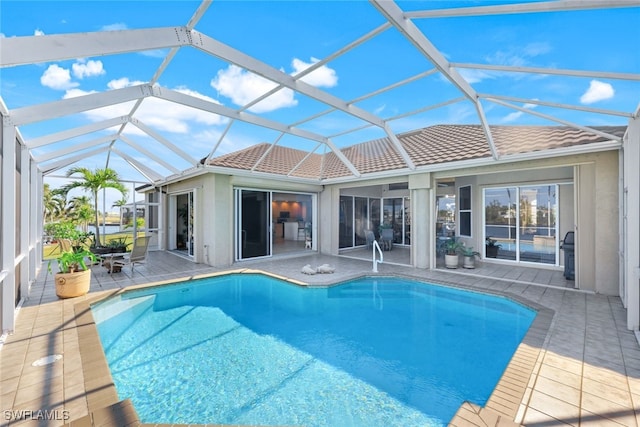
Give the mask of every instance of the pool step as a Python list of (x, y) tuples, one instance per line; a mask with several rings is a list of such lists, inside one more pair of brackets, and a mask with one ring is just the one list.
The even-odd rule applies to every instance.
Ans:
[(460, 407), (450, 422), (448, 426), (457, 427), (520, 427), (520, 425), (493, 411), (465, 401)]

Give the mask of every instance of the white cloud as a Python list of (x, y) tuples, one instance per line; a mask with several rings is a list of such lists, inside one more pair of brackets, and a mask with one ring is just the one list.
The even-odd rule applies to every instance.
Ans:
[(580, 97), (580, 102), (583, 104), (591, 104), (600, 101), (608, 99), (613, 98), (615, 92), (611, 84), (602, 82), (597, 80), (592, 80), (589, 87), (585, 93)]
[(123, 77), (123, 78), (112, 80), (108, 82), (107, 87), (110, 89), (119, 89), (127, 87), (139, 85), (144, 83), (146, 82), (138, 81), (130, 81), (127, 77)]
[(546, 42), (533, 42), (524, 47), (523, 54), (528, 57), (534, 57), (548, 53), (553, 49), (550, 44)]
[(51, 64), (45, 71), (41, 77), (40, 81), (42, 85), (53, 89), (60, 90), (65, 90), (73, 88), (78, 86), (78, 83), (72, 82), (71, 79), (70, 71), (55, 64)]
[(379, 115), (386, 109), (386, 104), (382, 104), (374, 110), (374, 114)]
[[(162, 100), (154, 97), (145, 99), (135, 116), (142, 121), (155, 128), (169, 132), (178, 133), (189, 133), (191, 130), (191, 124), (196, 123), (201, 125), (212, 126), (220, 125), (226, 123), (228, 119), (212, 113)], [(192, 90), (182, 87), (173, 89), (178, 92), (198, 98), (212, 103), (219, 104), (217, 100)]]
[[(215, 89), (222, 95), (231, 99), (234, 104), (239, 105), (245, 105), (274, 88), (276, 84), (264, 78), (250, 72), (246, 71), (235, 65), (230, 65), (227, 69), (219, 70), (215, 78), (211, 80), (211, 86)], [(258, 113), (272, 111), (281, 108), (296, 106), (298, 101), (294, 99), (294, 93), (291, 89), (283, 88), (250, 108), (250, 111)]]
[[(232, 152), (243, 149), (264, 141), (255, 139), (245, 135), (236, 135), (226, 134), (212, 157), (217, 157)], [(201, 152), (201, 157), (204, 157), (209, 154), (220, 138), (222, 131), (207, 129), (192, 135), (193, 146)]]
[[(186, 134), (193, 131), (192, 126), (196, 124), (208, 126), (214, 126), (226, 123), (227, 119), (218, 115), (153, 97), (145, 98), (135, 114), (135, 118), (158, 131), (179, 134)], [(127, 102), (85, 111), (85, 115), (94, 121), (102, 121), (116, 117), (128, 115), (136, 101)], [(144, 82), (132, 81), (125, 78), (109, 82), (110, 89), (116, 89), (140, 84)], [(175, 90), (210, 102), (219, 103), (214, 99), (185, 88), (176, 88)], [(95, 93), (72, 88), (66, 92), (64, 98), (70, 98)], [(134, 126), (127, 126), (128, 133), (141, 135), (144, 133)]]
[[(470, 84), (477, 83), (483, 80), (492, 79), (496, 77), (495, 73), (492, 73), (481, 70), (465, 68), (458, 68), (457, 70), (460, 75)], [(443, 75), (441, 77), (447, 81), (449, 80)]]
[(63, 99), (67, 99), (86, 95), (94, 93), (97, 93), (97, 91), (85, 91), (81, 89), (70, 89), (66, 91), (64, 97), (63, 95)]
[[(514, 111), (509, 114), (502, 119), (501, 121), (505, 123), (509, 122), (513, 122), (520, 118), (524, 113), (523, 111)], [(537, 104), (526, 103), (521, 106), (526, 109), (533, 109), (537, 107)]]
[(487, 62), (500, 65), (517, 66), (524, 66), (530, 64), (529, 59), (543, 55), (552, 51), (552, 48), (550, 44), (546, 42), (533, 42), (522, 47), (518, 46), (496, 51), (495, 53), (486, 57)]
[[(41, 85), (58, 90), (68, 90), (79, 86), (79, 83), (71, 81), (71, 71), (56, 64), (51, 64), (44, 72), (40, 79)], [(89, 60), (80, 59), (72, 65), (73, 76), (80, 79), (87, 77), (106, 74), (101, 61)]]
[(127, 29), (127, 25), (123, 23), (116, 23), (114, 24), (106, 25), (101, 28), (101, 31), (114, 31), (125, 30)]
[(41, 29), (37, 29), (34, 31), (34, 35), (37, 36), (41, 36), (45, 35), (44, 31), (40, 30)]
[[(276, 87), (276, 83), (231, 64), (227, 69), (219, 70), (215, 77), (211, 81), (211, 86), (224, 96), (230, 98), (233, 103), (241, 106), (247, 104)], [(256, 113), (267, 112), (282, 108), (295, 106), (298, 102), (295, 98), (295, 93), (291, 89), (283, 88), (250, 108), (249, 110)], [(301, 78), (304, 82), (317, 87), (332, 87), (337, 85), (338, 79), (336, 71), (324, 65)], [(292, 76), (306, 69), (319, 60), (313, 57), (310, 63), (294, 58), (291, 65), (293, 69)]]
[(101, 61), (97, 60), (91, 60), (87, 61), (82, 59), (72, 65), (72, 69), (74, 76), (80, 79), (93, 76), (102, 75), (106, 73), (104, 69)]
[[(335, 71), (323, 64), (321, 67), (304, 76), (301, 80), (311, 85), (318, 87), (333, 87), (337, 85), (338, 78)], [(311, 63), (307, 63), (299, 59), (295, 58), (293, 59), (292, 64), (294, 71), (291, 75), (295, 75), (302, 71), (303, 71), (319, 61), (318, 59), (311, 57)]]
[[(489, 64), (516, 67), (530, 66), (532, 63), (531, 59), (548, 53), (553, 50), (551, 45), (546, 42), (533, 42), (523, 46), (509, 47), (505, 49), (499, 50), (485, 57), (485, 61)], [(494, 79), (500, 77), (507, 77), (511, 79), (518, 80), (525, 78), (535, 79), (545, 77), (544, 75), (536, 74), (527, 75), (518, 73), (511, 73), (500, 71), (488, 71), (468, 69), (459, 69), (460, 74), (471, 84), (490, 79)]]

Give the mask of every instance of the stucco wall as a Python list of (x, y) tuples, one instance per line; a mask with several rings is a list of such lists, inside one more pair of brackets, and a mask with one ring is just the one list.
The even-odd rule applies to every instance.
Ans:
[[(219, 267), (232, 265), (234, 258), (234, 218), (233, 189), (230, 183), (230, 177), (226, 175), (213, 175), (214, 179), (212, 186), (213, 194), (204, 199), (211, 199), (211, 206), (205, 208), (209, 214), (210, 222), (206, 224), (205, 234), (210, 234), (216, 237), (207, 241), (209, 258), (207, 263), (211, 265)], [(207, 233), (207, 229), (211, 229), (211, 233)]]
[[(618, 153), (611, 151), (558, 158), (512, 163), (497, 163), (491, 166), (460, 169), (398, 177), (320, 186), (295, 182), (236, 176), (206, 174), (168, 186), (169, 193), (193, 189), (196, 193), (197, 212), (196, 231), (199, 240), (195, 249), (195, 260), (217, 266), (226, 266), (233, 263), (234, 222), (233, 187), (241, 187), (280, 191), (318, 193), (317, 248), (323, 254), (338, 254), (339, 198), (341, 193), (377, 197), (377, 190), (387, 183), (409, 181), (409, 190), (400, 190), (404, 194), (409, 193), (412, 201), (412, 265), (426, 269), (433, 265), (433, 208), (437, 179), (454, 177), (456, 190), (462, 185), (472, 185), (472, 237), (466, 241), (476, 249), (482, 248), (482, 188), (498, 185), (519, 185), (541, 183), (560, 183), (560, 238), (577, 223), (592, 224), (594, 244), (587, 244), (575, 250), (585, 265), (591, 264), (592, 273), (582, 272), (583, 288), (610, 295), (617, 295), (618, 291), (618, 169)], [(574, 212), (574, 194), (578, 211)], [(573, 185), (574, 175), (579, 182)], [(392, 194), (379, 194), (386, 197)]]
[[(560, 206), (559, 229), (559, 239), (564, 238), (565, 233), (573, 229), (577, 224), (576, 235), (576, 279), (577, 287), (608, 295), (615, 295), (619, 294), (618, 229), (619, 190), (618, 185), (618, 151), (609, 151), (596, 153), (517, 163), (496, 164), (490, 167), (463, 169), (434, 174), (436, 178), (455, 176), (456, 190), (461, 186), (472, 185), (472, 237), (460, 239), (478, 249), (482, 244), (482, 188), (498, 185), (514, 185), (542, 183), (560, 183), (558, 202)], [(564, 253), (560, 250), (560, 265), (564, 265)], [(531, 168), (526, 171), (518, 168)]]
[(171, 184), (166, 187), (166, 198), (164, 220), (163, 228), (166, 230), (163, 245), (164, 248), (169, 248), (171, 236), (177, 232), (171, 220), (172, 216), (169, 210), (169, 201), (172, 196), (182, 193), (193, 191), (195, 199), (194, 226), (193, 233), (195, 237), (194, 254), (193, 258), (195, 262), (204, 262), (205, 253), (204, 248), (204, 244), (210, 244), (209, 238), (207, 219), (205, 212), (211, 212), (204, 209), (208, 206), (207, 195), (214, 179), (212, 175), (204, 174), (186, 180)]
[(596, 269), (595, 274), (596, 292), (608, 295), (619, 295), (619, 264), (618, 259), (619, 237), (619, 209), (620, 205), (618, 183), (619, 183), (618, 166), (619, 159), (616, 151), (596, 154), (595, 187), (595, 193), (593, 203), (595, 210), (596, 225), (595, 230), (595, 247)]

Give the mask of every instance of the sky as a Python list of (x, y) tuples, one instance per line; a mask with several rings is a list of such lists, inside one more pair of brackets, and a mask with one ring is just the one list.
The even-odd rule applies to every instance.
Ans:
[[(412, 21), (449, 62), (640, 74), (640, 7), (618, 9), (417, 19)], [(336, 52), (383, 24), (385, 18), (367, 1), (224, 1), (213, 1), (194, 29), (292, 76)], [(363, 96), (434, 67), (396, 28), (389, 28), (303, 77), (304, 82), (356, 106), (383, 119), (396, 134), (436, 124), (480, 123), (474, 106), (468, 101), (453, 102), (420, 114), (409, 114), (422, 108), (452, 101), (462, 95), (443, 75), (437, 72), (379, 95), (360, 100)], [(0, 7), (0, 49), (3, 38), (85, 32), (185, 26), (201, 3), (189, 1), (24, 1), (2, 0)], [(0, 97), (10, 110), (148, 82), (170, 50), (158, 50), (0, 68)], [(640, 100), (640, 82), (617, 79), (516, 73), (458, 68), (461, 76), (479, 93), (629, 113), (635, 111)], [(134, 117), (197, 159), (205, 158), (217, 144), (216, 157), (263, 141), (313, 151), (317, 143), (237, 121), (227, 129), (230, 119), (154, 98), (146, 98)], [(181, 48), (158, 81), (159, 85), (237, 110), (275, 86), (273, 82), (191, 47)], [(297, 92), (285, 88), (247, 109), (248, 113), (330, 137), (338, 148), (385, 136), (383, 131), (341, 111), (320, 115), (328, 106)], [(130, 113), (131, 102), (19, 127), (26, 140)], [(530, 102), (516, 102), (523, 109), (583, 125), (625, 125), (629, 118), (547, 107)], [(490, 125), (546, 125), (558, 123), (484, 100), (482, 105)], [(123, 134), (162, 157), (181, 171), (191, 165), (129, 124)], [(514, 3), (506, 1), (398, 1), (398, 6), (406, 12), (456, 7)], [(122, 178), (144, 184), (145, 178), (118, 156), (112, 153), (108, 165), (117, 170)], [(114, 146), (164, 175), (171, 173), (119, 140)], [(100, 136), (95, 134), (34, 149), (32, 153), (38, 156)], [(106, 166), (106, 153), (84, 158), (81, 165), (92, 168)], [(65, 179), (47, 178), (54, 188)], [(109, 196), (107, 211), (118, 195)], [(314, 120), (298, 123), (317, 114)]]

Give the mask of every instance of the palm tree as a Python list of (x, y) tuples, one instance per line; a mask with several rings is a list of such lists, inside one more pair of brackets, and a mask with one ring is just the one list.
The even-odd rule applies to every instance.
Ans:
[(48, 218), (48, 223), (53, 221), (63, 213), (66, 202), (66, 196), (58, 189), (51, 190), (49, 183), (45, 183), (43, 190), (43, 216), (46, 223)]
[(112, 207), (116, 207), (121, 208), (128, 204), (128, 201), (126, 197), (121, 198), (123, 199), (115, 200), (117, 201), (113, 202)]
[(70, 200), (67, 209), (67, 215), (75, 222), (81, 224), (83, 232), (88, 232), (88, 225), (94, 215), (94, 210), (92, 206), (90, 197), (86, 196), (76, 196)]
[(91, 193), (93, 197), (95, 217), (96, 235), (96, 245), (99, 245), (101, 241), (98, 223), (98, 193), (100, 189), (112, 188), (118, 190), (124, 197), (127, 192), (126, 187), (120, 182), (118, 174), (115, 170), (108, 168), (101, 169), (99, 168), (92, 171), (83, 167), (76, 167), (68, 169), (66, 176), (69, 177), (78, 173), (82, 179), (78, 181), (74, 181), (64, 186), (63, 190), (68, 193), (71, 189), (80, 188)]

